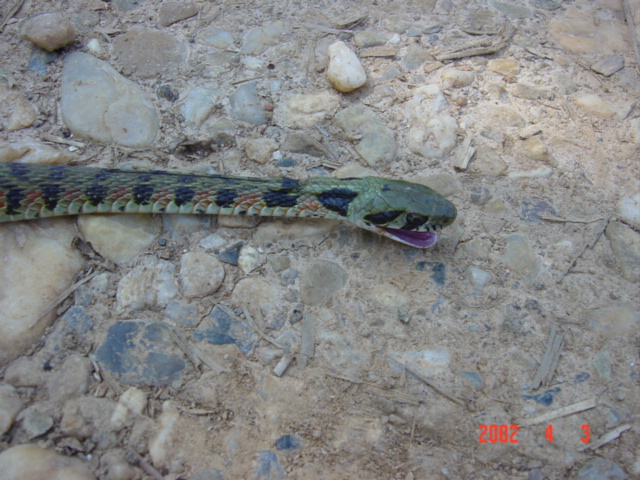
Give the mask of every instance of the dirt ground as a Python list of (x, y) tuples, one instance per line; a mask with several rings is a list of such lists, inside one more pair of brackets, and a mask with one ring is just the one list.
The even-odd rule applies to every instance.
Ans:
[[(195, 344), (228, 371), (219, 374), (202, 364), (168, 387), (139, 386), (147, 397), (142, 419), (116, 432), (98, 429), (87, 437), (64, 434), (59, 411), (50, 430), (30, 442), (84, 460), (98, 478), (119, 478), (109, 471), (109, 452), (118, 451), (135, 467), (129, 478), (152, 478), (129, 452), (134, 451), (149, 463), (150, 438), (165, 426), (167, 410), (176, 413), (165, 452), (153, 467), (162, 478), (320, 478), (433, 479), (458, 478), (526, 479), (601, 478), (584, 470), (590, 461), (605, 459), (629, 478), (640, 478), (639, 282), (625, 278), (610, 243), (610, 225), (616, 221), (637, 232), (638, 225), (620, 217), (620, 201), (638, 194), (640, 143), (632, 119), (639, 117), (640, 78), (622, 2), (541, 2), (518, 2), (532, 14), (505, 13), (500, 2), (372, 1), (196, 2), (199, 14), (166, 27), (158, 24), (159, 1), (149, 0), (126, 12), (114, 2), (31, 0), (14, 15), (17, 20), (45, 11), (94, 12), (100, 20), (51, 61), (44, 76), (26, 68), (32, 45), (18, 37), (15, 22), (8, 23), (0, 37), (2, 66), (42, 114), (28, 129), (0, 133), (2, 141), (63, 137), (67, 130), (55, 111), (64, 54), (86, 50), (87, 41), (97, 36), (106, 46), (105, 60), (126, 76), (110, 48), (114, 39), (135, 26), (168, 31), (192, 50), (183, 67), (163, 74), (162, 79), (133, 79), (156, 100), (159, 86), (168, 84), (181, 96), (194, 86), (205, 84), (224, 98), (252, 73), (267, 111), (279, 108), (289, 94), (331, 89), (323, 71), (317, 71), (316, 46), (326, 36), (345, 41), (360, 57), (370, 80), (364, 88), (341, 96), (341, 107), (368, 103), (397, 137), (397, 160), (374, 169), (381, 177), (431, 179), (458, 208), (458, 218), (432, 250), (417, 250), (340, 225), (327, 234), (262, 242), (254, 236), (274, 219), (253, 228), (220, 228), (231, 246), (234, 237), (257, 248), (261, 265), (250, 274), (225, 263), (225, 282), (215, 294), (193, 301), (201, 320), (222, 303), (246, 320), (233, 292), (244, 279), (265, 280), (275, 291), (269, 307), (249, 306), (263, 335), (275, 338), (286, 331), (298, 336), (307, 323), (295, 321), (297, 314), (313, 319), (315, 346), (312, 358), (296, 357), (281, 377), (272, 373), (281, 356), (266, 354), (272, 346), (264, 339), (245, 355), (234, 345)], [(79, 152), (80, 164), (154, 162), (163, 167), (209, 161), (220, 173), (259, 177), (329, 175), (341, 165), (366, 165), (331, 117), (307, 132), (336, 154), (336, 158), (283, 152), (296, 163), (287, 170), (251, 161), (243, 154), (246, 140), (270, 135), (279, 142), (292, 129), (269, 123), (256, 126), (234, 120), (234, 146), (218, 148), (186, 148), (206, 144), (206, 132), (190, 133), (181, 125), (179, 106), (158, 99), (161, 130), (154, 153), (90, 143)], [(458, 147), (441, 159), (423, 158), (408, 149), (406, 111), (413, 89), (426, 84), (440, 84), (458, 128)], [(246, 31), (281, 18), (289, 29), (277, 44), (258, 56), (266, 68), (248, 73), (239, 62), (204, 79), (196, 55), (211, 48), (197, 34), (213, 25), (233, 33), (236, 53)], [(562, 20), (571, 7), (593, 12), (594, 31), (611, 21), (619, 30), (627, 50), (574, 51), (550, 34), (554, 21)], [(108, 315), (88, 337), (66, 342), (55, 353), (53, 364), (73, 355), (92, 357), (114, 323), (125, 320), (169, 322), (160, 308), (127, 315)], [(320, 260), (340, 265), (347, 280), (323, 305), (307, 305), (300, 299), (304, 281)], [(475, 20), (489, 29), (489, 44), (505, 39), (496, 52), (438, 61), (433, 54), (478, 38), (465, 32)], [(183, 252), (202, 250), (199, 242), (211, 232), (202, 231), (156, 243), (140, 257), (157, 256), (178, 266)], [(371, 30), (393, 37), (393, 25), (403, 24), (391, 55), (367, 56), (353, 42), (354, 33)], [(136, 263), (111, 270), (108, 289), (94, 297), (86, 312), (111, 312), (118, 284)], [(130, 386), (94, 373), (86, 396), (114, 401)], [(452, 66), (476, 75), (469, 87), (443, 89), (442, 72)], [(613, 53), (624, 57), (625, 68), (609, 77), (595, 72), (590, 66)], [(577, 95), (596, 94), (614, 113), (596, 113), (575, 103)], [(41, 343), (24, 354), (36, 358), (73, 302), (67, 299)], [(409, 70), (402, 60), (416, 43), (428, 53), (419, 67)], [(0, 439), (1, 450), (26, 442), (18, 423)], [(36, 385), (18, 390), (25, 403), (47, 401), (43, 387)], [(514, 59), (520, 69), (508, 75), (488, 70), (489, 61)], [(273, 266), (272, 257), (284, 258), (299, 275), (287, 282)], [(234, 171), (228, 171), (218, 157), (231, 149), (243, 153)], [(458, 163), (467, 137), (477, 152), (466, 166)], [(228, 102), (221, 99), (212, 115), (229, 119)], [(394, 65), (402, 74), (384, 81), (373, 80)], [(501, 37), (503, 23), (516, 27), (512, 37)], [(535, 152), (526, 139), (536, 137), (545, 148)], [(539, 89), (540, 95), (516, 93), (520, 86)], [(274, 79), (284, 80), (278, 91), (267, 88)], [(479, 271), (490, 279), (484, 285), (473, 275)], [(189, 339), (194, 327), (177, 327)], [(521, 134), (525, 127), (534, 125), (535, 134)], [(168, 144), (182, 136), (180, 149)], [(637, 22), (640, 5), (631, 1)], [(524, 123), (509, 121), (516, 114)]]

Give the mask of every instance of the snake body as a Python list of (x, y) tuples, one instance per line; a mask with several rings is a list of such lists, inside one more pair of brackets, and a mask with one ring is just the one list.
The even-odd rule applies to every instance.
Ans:
[(420, 248), (430, 247), (437, 242), (437, 230), (452, 223), (457, 215), (453, 204), (428, 187), (399, 180), (371, 177), (338, 179), (325, 177), (296, 180), (289, 178), (257, 178), (194, 174), (159, 171), (133, 171), (84, 167), (0, 162), (0, 223), (68, 215), (100, 213), (140, 213), (250, 215), (341, 219), (408, 245)]

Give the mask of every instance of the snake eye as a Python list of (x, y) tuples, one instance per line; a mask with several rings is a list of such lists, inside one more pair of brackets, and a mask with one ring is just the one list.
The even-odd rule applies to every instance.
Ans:
[(422, 225), (428, 221), (429, 221), (429, 217), (418, 214), (412, 213), (410, 213), (406, 215), (406, 221), (407, 225), (416, 227)]

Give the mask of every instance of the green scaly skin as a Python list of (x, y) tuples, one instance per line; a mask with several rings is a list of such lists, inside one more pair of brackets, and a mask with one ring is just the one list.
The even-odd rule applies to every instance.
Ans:
[(0, 223), (68, 215), (100, 213), (164, 213), (308, 217), (340, 219), (408, 245), (420, 248), (431, 247), (437, 240), (437, 230), (453, 223), (457, 211), (453, 204), (428, 187), (399, 180), (371, 177), (339, 179), (319, 177), (299, 181), (287, 178), (256, 178), (203, 175), (156, 171), (148, 172), (68, 166), (0, 162)]

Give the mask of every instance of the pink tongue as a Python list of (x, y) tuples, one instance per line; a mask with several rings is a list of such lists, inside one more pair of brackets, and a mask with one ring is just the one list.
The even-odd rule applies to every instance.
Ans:
[(429, 231), (425, 232), (419, 232), (396, 229), (392, 229), (383, 227), (378, 227), (380, 228), (394, 237), (415, 247), (420, 248), (427, 248), (433, 246), (437, 241), (438, 237), (436, 232)]

